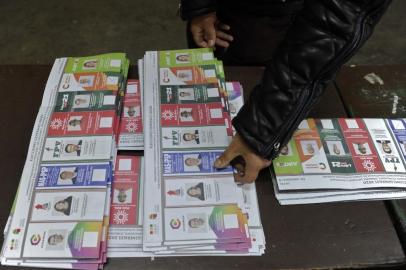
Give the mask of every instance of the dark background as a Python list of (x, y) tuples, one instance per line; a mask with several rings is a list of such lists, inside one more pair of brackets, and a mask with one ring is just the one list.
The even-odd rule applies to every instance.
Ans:
[[(89, 55), (115, 51), (126, 52), (133, 64), (148, 50), (180, 49), (186, 47), (185, 30), (185, 25), (176, 14), (179, 0), (126, 0), (120, 1), (98, 0), (60, 0), (56, 1), (42, 0), (0, 0), (0, 64), (51, 64), (56, 57)], [(406, 0), (394, 0), (391, 6), (378, 26), (373, 36), (363, 49), (351, 60), (349, 64), (406, 64)]]

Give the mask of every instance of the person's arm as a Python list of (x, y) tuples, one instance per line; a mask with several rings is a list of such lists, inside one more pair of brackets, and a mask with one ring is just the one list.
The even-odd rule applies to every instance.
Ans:
[(189, 22), (189, 31), (191, 32), (193, 39), (197, 46), (205, 48), (212, 48), (216, 45), (224, 47), (229, 47), (229, 42), (233, 42), (233, 37), (225, 32), (231, 29), (229, 26), (219, 22), (216, 15), (217, 5), (217, 0), (181, 0), (179, 8), (180, 17), (184, 20)]
[(195, 18), (198, 17), (212, 13), (216, 11), (216, 0), (181, 0), (179, 8), (180, 16), (183, 20), (188, 21), (190, 21)]
[[(219, 168), (226, 165), (243, 149), (256, 155), (264, 160), (272, 160), (278, 155), (280, 148), (286, 144), (301, 121), (305, 118), (312, 107), (318, 100), (327, 85), (335, 76), (338, 70), (364, 43), (371, 35), (374, 27), (388, 7), (391, 0), (306, 0), (302, 9), (295, 19), (285, 38), (276, 51), (270, 65), (266, 67), (261, 83), (254, 88), (248, 100), (234, 119), (233, 124), (239, 135), (239, 142), (232, 141), (232, 150), (228, 149), (218, 162)], [(242, 155), (248, 165), (245, 169), (248, 175), (258, 175), (247, 171), (251, 168), (261, 168), (261, 166), (253, 166), (251, 161)], [(241, 182), (256, 180), (246, 177), (240, 177)], [(263, 160), (262, 165), (266, 165)]]

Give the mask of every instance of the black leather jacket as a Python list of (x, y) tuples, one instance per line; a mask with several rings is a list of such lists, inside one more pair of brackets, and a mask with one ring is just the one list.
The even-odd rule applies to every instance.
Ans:
[(242, 12), (246, 14), (250, 14), (260, 16), (264, 15), (279, 16), (295, 13), (302, 7), (304, 0), (252, 0), (248, 1), (242, 0), (181, 0), (180, 10), (180, 14), (183, 20), (190, 20), (198, 16), (212, 12), (225, 10), (235, 12)]
[[(299, 124), (307, 115), (311, 108), (318, 100), (325, 88), (326, 84), (334, 78), (339, 68), (361, 47), (371, 34), (374, 27), (390, 4), (391, 0), (304, 0), (302, 9), (298, 13), (284, 40), (277, 49), (271, 63), (267, 66), (260, 84), (255, 87), (246, 103), (233, 121), (233, 125), (247, 144), (261, 156), (268, 159), (273, 159), (278, 155), (280, 147), (286, 144)], [(182, 0), (181, 17), (187, 20), (214, 11), (216, 7), (216, 0)]]

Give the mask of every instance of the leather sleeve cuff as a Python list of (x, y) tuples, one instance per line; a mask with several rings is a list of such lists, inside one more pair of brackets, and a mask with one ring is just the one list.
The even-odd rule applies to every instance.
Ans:
[(216, 11), (216, 1), (214, 0), (182, 0), (180, 4), (179, 11), (180, 17), (185, 21), (189, 21), (197, 17), (211, 13)]
[[(278, 155), (281, 141), (287, 140), (285, 138), (274, 141), (275, 135), (279, 132), (278, 128), (273, 127), (281, 127), (283, 121), (278, 113), (273, 113), (274, 117), (270, 118), (264, 115), (264, 111), (260, 108), (261, 106), (259, 100), (263, 97), (261, 93), (263, 89), (262, 89), (261, 85), (257, 85), (253, 90), (248, 100), (233, 120), (232, 123), (237, 132), (247, 145), (258, 155), (266, 159), (271, 160), (273, 159)], [(277, 107), (276, 105), (271, 107)]]

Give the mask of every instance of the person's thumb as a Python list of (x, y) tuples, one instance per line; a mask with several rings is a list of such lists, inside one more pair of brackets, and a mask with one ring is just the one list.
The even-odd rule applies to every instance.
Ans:
[(205, 29), (205, 31), (204, 36), (207, 43), (209, 47), (214, 47), (216, 39), (216, 31), (214, 25), (215, 24), (208, 24)]
[(227, 148), (220, 157), (218, 157), (214, 164), (214, 167), (219, 168), (223, 168), (228, 166), (233, 159), (239, 155), (239, 153), (235, 151), (233, 147), (230, 145), (231, 146)]

